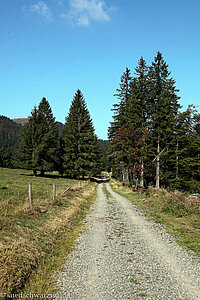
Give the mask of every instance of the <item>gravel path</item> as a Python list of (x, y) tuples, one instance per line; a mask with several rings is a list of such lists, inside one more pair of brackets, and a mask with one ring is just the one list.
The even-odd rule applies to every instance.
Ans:
[(62, 271), (57, 277), (58, 299), (100, 300), (129, 299), (167, 299), (200, 300), (200, 267), (199, 260), (193, 258), (175, 242), (173, 237), (166, 233), (161, 225), (152, 222), (148, 220), (125, 198), (112, 191), (109, 183), (103, 183), (98, 186), (98, 196), (85, 222), (85, 228), (80, 236), (74, 249), (67, 261)]

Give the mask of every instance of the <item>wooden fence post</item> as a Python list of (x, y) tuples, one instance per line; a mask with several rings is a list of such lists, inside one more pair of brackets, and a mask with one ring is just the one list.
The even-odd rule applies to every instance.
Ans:
[(54, 182), (53, 187), (53, 202), (55, 202), (56, 194), (56, 184)]
[(31, 209), (33, 207), (33, 203), (32, 192), (32, 183), (29, 183), (29, 202)]

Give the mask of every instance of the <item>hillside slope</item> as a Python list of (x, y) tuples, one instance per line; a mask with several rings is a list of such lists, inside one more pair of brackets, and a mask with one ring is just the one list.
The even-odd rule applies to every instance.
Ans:
[(6, 143), (7, 143), (9, 147), (13, 148), (11, 149), (17, 148), (17, 147), (19, 143), (20, 132), (22, 128), (22, 125), (20, 124), (15, 123), (14, 121), (10, 119), (5, 116), (0, 116), (0, 147), (4, 146), (2, 145)]

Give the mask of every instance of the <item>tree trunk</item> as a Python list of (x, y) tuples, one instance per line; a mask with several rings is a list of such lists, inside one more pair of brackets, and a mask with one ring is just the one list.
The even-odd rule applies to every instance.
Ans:
[(127, 180), (126, 167), (125, 169), (123, 162), (122, 165), (122, 175), (123, 181), (125, 185), (127, 184)]
[(179, 164), (178, 149), (179, 143), (178, 145), (178, 141), (177, 139), (176, 152), (176, 178), (180, 177), (179, 176), (179, 165), (177, 164)]
[(136, 190), (137, 184), (137, 179), (134, 172), (132, 174), (132, 190)]
[(156, 188), (159, 188), (160, 186), (160, 154), (159, 156), (160, 152), (160, 139), (158, 135), (157, 146), (157, 151), (156, 166)]
[(122, 169), (122, 180), (125, 184), (125, 174), (123, 166)]
[(37, 176), (37, 170), (33, 170), (33, 175), (36, 176)]
[(142, 157), (141, 160), (141, 165), (140, 180), (140, 187), (144, 187), (144, 161)]
[(128, 180), (130, 185), (133, 185), (133, 178), (132, 173), (133, 172), (129, 171), (128, 176)]
[(137, 192), (138, 186), (138, 176), (135, 181), (135, 189)]
[(125, 168), (125, 185), (129, 184), (128, 183), (128, 175), (129, 171), (128, 173), (128, 168)]
[(44, 175), (44, 170), (42, 170), (40, 174), (41, 177), (45, 176)]

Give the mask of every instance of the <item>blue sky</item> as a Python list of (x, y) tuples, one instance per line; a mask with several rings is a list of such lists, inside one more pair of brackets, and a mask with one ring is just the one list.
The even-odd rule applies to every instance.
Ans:
[(107, 139), (107, 129), (112, 118), (111, 107), (117, 100), (113, 95), (119, 86), (120, 78), (126, 67), (130, 68), (133, 74), (141, 55), (150, 65), (158, 50), (162, 53), (169, 66), (172, 76), (176, 81), (176, 86), (180, 91), (179, 96), (181, 96), (180, 104), (186, 109), (188, 104), (199, 105), (200, 98), (200, 1), (194, 0), (83, 0), (46, 0), (42, 1), (24, 0), (0, 0), (0, 115), (4, 115), (10, 118), (28, 117), (34, 105), (38, 105), (42, 97), (46, 97), (52, 108), (56, 120), (64, 123), (73, 97), (78, 87), (82, 91), (92, 118), (96, 132), (99, 138)]

